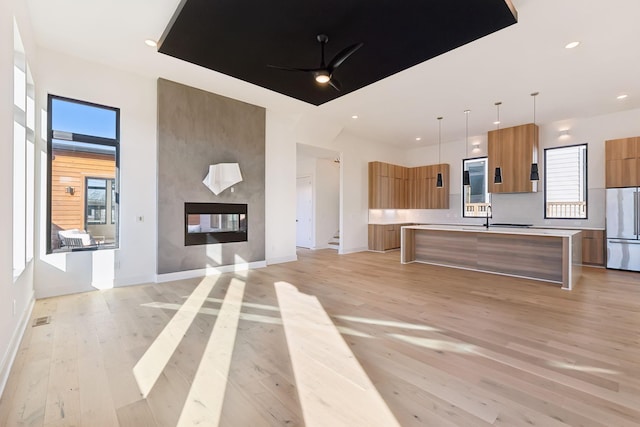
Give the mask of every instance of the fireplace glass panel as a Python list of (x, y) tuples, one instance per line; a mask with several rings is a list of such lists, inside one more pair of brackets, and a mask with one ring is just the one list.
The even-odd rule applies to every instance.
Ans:
[(246, 231), (246, 214), (188, 214), (188, 233), (228, 232)]
[(239, 242), (244, 242), (248, 240), (247, 225), (247, 204), (207, 203), (185, 203), (185, 246), (194, 245)]

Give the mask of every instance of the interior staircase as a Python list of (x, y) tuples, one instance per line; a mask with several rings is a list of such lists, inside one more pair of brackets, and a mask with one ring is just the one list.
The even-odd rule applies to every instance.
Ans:
[(339, 229), (330, 240), (328, 243), (328, 247), (331, 249), (339, 250), (340, 240), (340, 234)]

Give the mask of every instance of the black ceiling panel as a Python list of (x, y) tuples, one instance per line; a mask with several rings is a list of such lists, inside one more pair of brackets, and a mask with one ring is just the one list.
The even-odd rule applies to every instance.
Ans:
[[(315, 1), (293, 0), (183, 0), (165, 31), (159, 44), (160, 52), (237, 78), (316, 105), (320, 105), (508, 26), (518, 22), (515, 11), (508, 0), (332, 0)], [(342, 85), (342, 91), (315, 82), (312, 74), (288, 71), (267, 67), (271, 65), (304, 68), (314, 68), (320, 65), (320, 44), (316, 39), (317, 34), (326, 34), (329, 38), (326, 48), (327, 62), (345, 47), (361, 42), (365, 44), (334, 71), (334, 76)]]

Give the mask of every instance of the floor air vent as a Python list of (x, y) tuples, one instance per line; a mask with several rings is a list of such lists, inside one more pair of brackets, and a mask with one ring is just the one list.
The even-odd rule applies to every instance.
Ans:
[(42, 317), (36, 318), (33, 324), (33, 328), (34, 327), (45, 325), (50, 323), (50, 316), (44, 316), (46, 317)]

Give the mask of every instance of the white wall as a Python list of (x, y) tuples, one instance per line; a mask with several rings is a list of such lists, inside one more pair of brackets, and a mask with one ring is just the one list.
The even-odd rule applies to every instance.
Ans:
[(340, 127), (317, 118), (313, 120), (296, 115), (280, 113), (268, 110), (266, 141), (267, 146), (266, 169), (267, 264), (296, 260), (295, 244), (296, 230), (295, 223), (296, 201), (296, 169), (290, 165), (296, 164), (296, 143), (300, 143), (331, 150), (340, 153), (341, 163), (340, 174), (341, 198), (340, 208), (341, 253), (347, 253), (368, 250), (368, 162), (378, 160), (394, 163), (402, 163), (403, 153), (399, 150), (356, 137), (346, 132), (342, 132)]
[[(314, 249), (328, 248), (328, 243), (339, 229), (340, 219), (340, 164), (335, 162), (331, 159), (315, 156), (298, 149), (297, 154), (297, 178), (311, 176), (313, 191), (313, 230), (311, 246)], [(316, 150), (321, 151), (323, 156), (333, 154), (332, 150)], [(336, 151), (335, 158), (340, 155)]]
[[(34, 296), (33, 285), (33, 262), (28, 263), (24, 271), (17, 277), (13, 278), (13, 204), (4, 202), (0, 207), (0, 223), (2, 239), (0, 239), (0, 395), (4, 388), (12, 362), (31, 310)], [(0, 93), (5, 94), (0, 102), (0, 139), (4, 144), (4, 153), (0, 158), (0, 192), (4, 200), (12, 200), (13, 186), (13, 156), (11, 150), (13, 138), (13, 95), (13, 62), (14, 54), (13, 39), (13, 16), (15, 15), (29, 64), (32, 69), (36, 65), (37, 57), (25, 2), (17, 1), (0, 1)], [(37, 84), (37, 74), (33, 72), (34, 78)]]
[[(44, 220), (40, 222), (38, 245), (39, 258), (36, 262), (35, 277), (36, 297), (40, 297), (93, 290), (92, 289), (154, 281), (156, 271), (156, 167), (157, 163), (156, 122), (156, 79), (136, 75), (43, 49), (39, 51), (39, 68), (41, 77), (37, 83), (38, 104), (45, 111), (48, 93), (120, 108), (120, 142), (120, 248), (116, 250), (51, 254), (46, 256)], [(41, 218), (46, 219), (45, 204), (40, 205)], [(46, 141), (40, 140), (40, 149), (46, 152)], [(138, 216), (144, 217), (143, 223), (135, 221)], [(41, 198), (42, 204), (46, 199), (44, 193)], [(44, 177), (46, 172), (43, 167), (41, 172)]]
[(339, 229), (340, 193), (340, 164), (328, 159), (316, 159), (315, 202), (315, 215), (316, 221), (315, 248), (324, 248), (328, 247), (328, 243)]
[(298, 117), (267, 110), (266, 115), (265, 191), (266, 245), (265, 251), (267, 264), (271, 264), (296, 260), (296, 167), (296, 140), (293, 131), (298, 120)]

